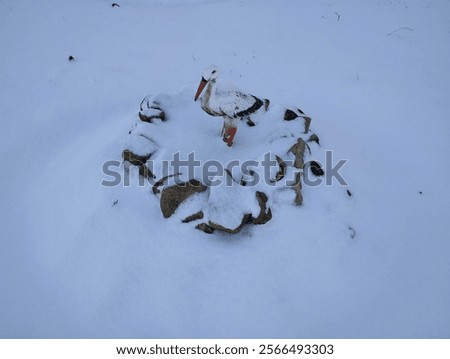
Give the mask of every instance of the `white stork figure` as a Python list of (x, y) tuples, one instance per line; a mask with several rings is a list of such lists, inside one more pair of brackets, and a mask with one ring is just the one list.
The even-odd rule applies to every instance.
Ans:
[(232, 146), (234, 137), (237, 131), (237, 125), (240, 119), (247, 118), (258, 110), (264, 105), (266, 111), (270, 103), (267, 99), (262, 100), (250, 94), (241, 91), (233, 87), (225, 84), (217, 80), (219, 75), (219, 69), (215, 66), (211, 66), (203, 72), (201, 81), (193, 101), (196, 101), (206, 86), (206, 90), (201, 102), (202, 109), (211, 116), (222, 116), (224, 120), (224, 126), (222, 132), (224, 142), (226, 142), (228, 146)]

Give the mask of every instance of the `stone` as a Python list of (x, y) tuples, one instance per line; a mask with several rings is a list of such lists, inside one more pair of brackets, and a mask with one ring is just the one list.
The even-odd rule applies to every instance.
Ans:
[(303, 202), (303, 197), (301, 192), (302, 188), (302, 182), (301, 178), (302, 174), (297, 172), (295, 180), (294, 189), (296, 196), (294, 201), (296, 205), (301, 205)]
[(312, 121), (310, 117), (305, 116), (303, 117), (305, 122), (304, 127), (304, 134), (307, 134), (309, 131), (310, 126), (311, 122)]
[(320, 144), (319, 137), (315, 134), (311, 134), (310, 138), (309, 136), (308, 142), (316, 142), (320, 147)]
[(271, 208), (267, 209), (267, 204), (268, 198), (266, 194), (264, 192), (256, 191), (256, 197), (258, 201), (259, 207), (260, 205), (260, 213), (257, 217), (252, 220), (252, 223), (257, 225), (266, 223), (272, 219), (272, 215)]
[(311, 119), (310, 117), (305, 115), (303, 111), (301, 109), (297, 109), (298, 114), (294, 111), (290, 109), (286, 109), (284, 116), (284, 120), (287, 121), (291, 121), (299, 117), (303, 118), (305, 122), (304, 127), (304, 132), (305, 134), (309, 132), (310, 125), (311, 123)]
[(155, 183), (152, 187), (152, 191), (155, 195), (160, 193), (159, 187), (166, 183), (166, 182), (168, 179), (177, 175), (180, 175), (178, 174), (175, 174), (171, 175), (165, 176), (160, 179), (156, 182)]
[(277, 155), (275, 156), (279, 166), (279, 170), (276, 175), (275, 180), (275, 182), (277, 182), (284, 178), (286, 173), (286, 165), (284, 161)]
[(208, 188), (198, 180), (192, 179), (190, 181), (164, 188), (161, 193), (160, 204), (161, 210), (165, 218), (168, 218), (173, 215), (173, 214), (182, 202), (192, 195), (198, 193), (205, 191)]
[(299, 117), (298, 116), (294, 111), (293, 111), (289, 109), (288, 108), (285, 112), (284, 116), (284, 120), (289, 121), (293, 120)]
[(199, 223), (195, 228), (200, 230), (208, 234), (210, 234), (214, 233), (215, 230), (207, 224), (205, 223)]
[(187, 223), (201, 219), (203, 219), (204, 215), (202, 211), (200, 211), (194, 214), (189, 216), (182, 220), (182, 223)]
[(250, 222), (252, 217), (251, 214), (244, 214), (241, 224), (238, 227), (234, 228), (227, 228), (217, 223), (215, 223), (211, 221), (209, 221), (208, 225), (212, 228), (216, 230), (217, 230), (232, 234), (236, 234), (240, 232), (244, 225)]
[(297, 143), (292, 146), (289, 150), (288, 152), (292, 152), (295, 156), (294, 167), (303, 169), (304, 165), (304, 154), (306, 146), (305, 142), (302, 138), (298, 138)]
[(312, 173), (316, 176), (323, 176), (324, 174), (324, 172), (319, 163), (315, 161), (311, 161), (307, 164), (309, 164), (309, 168), (310, 168)]
[(129, 162), (137, 166), (144, 165), (147, 161), (150, 158), (151, 154), (145, 155), (138, 155), (134, 153), (130, 150), (129, 149), (125, 149), (122, 153), (122, 157), (124, 160)]
[(142, 111), (139, 112), (139, 117), (141, 121), (147, 122), (151, 123), (154, 119), (159, 119), (163, 121), (167, 118), (166, 117), (165, 112), (158, 108), (152, 107), (152, 108)]
[(139, 174), (145, 178), (150, 179), (155, 179), (156, 177), (149, 168), (145, 165), (141, 165), (140, 167), (139, 165)]

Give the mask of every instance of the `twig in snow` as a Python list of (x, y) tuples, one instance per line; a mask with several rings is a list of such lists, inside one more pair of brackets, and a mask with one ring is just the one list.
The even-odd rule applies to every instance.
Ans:
[(334, 13), (337, 17), (338, 22), (340, 20), (340, 16), (341, 16), (339, 13), (335, 12)]
[(356, 237), (356, 233), (355, 229), (349, 226), (348, 229), (350, 231), (350, 235), (351, 239), (354, 239)]
[(398, 31), (405, 30), (414, 31), (411, 28), (407, 27), (404, 27), (397, 29), (387, 34), (387, 36), (389, 36)]
[(116, 3), (112, 3), (112, 7), (120, 7), (120, 5)]

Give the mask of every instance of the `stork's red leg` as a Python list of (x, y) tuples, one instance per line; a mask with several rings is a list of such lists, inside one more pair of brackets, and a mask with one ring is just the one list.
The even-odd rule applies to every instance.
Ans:
[(234, 119), (225, 117), (224, 120), (224, 124), (222, 132), (223, 137), (223, 141), (226, 142), (229, 147), (231, 147), (233, 143), (233, 140), (237, 131), (237, 127), (235, 122)]
[(227, 144), (230, 148), (233, 144), (233, 142), (236, 132), (237, 132), (237, 128), (235, 127), (231, 127), (227, 129), (225, 134), (224, 137), (224, 141), (228, 143)]

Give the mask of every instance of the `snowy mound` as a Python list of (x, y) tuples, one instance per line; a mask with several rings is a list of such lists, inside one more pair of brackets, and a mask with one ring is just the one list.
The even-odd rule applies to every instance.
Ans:
[(321, 150), (318, 136), (310, 131), (310, 119), (298, 108), (272, 105), (266, 111), (262, 110), (240, 121), (233, 146), (229, 147), (222, 141), (221, 131), (223, 122), (221, 117), (211, 117), (202, 111), (199, 104), (193, 101), (193, 89), (187, 88), (174, 96), (162, 94), (146, 97), (141, 103), (138, 122), (131, 129), (123, 154), (125, 164), (139, 167), (139, 174), (151, 184), (154, 195), (158, 196), (163, 216), (168, 219), (176, 212), (183, 222), (209, 233), (219, 230), (237, 234), (245, 224), (263, 224), (269, 221), (276, 212), (275, 204), (272, 199), (277, 191), (291, 191), (292, 195), (284, 200), (299, 206), (303, 201), (302, 190), (308, 188), (301, 184), (313, 180), (317, 176), (324, 175), (321, 167), (311, 156)]

